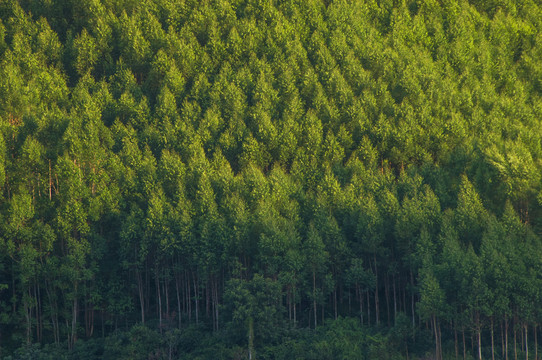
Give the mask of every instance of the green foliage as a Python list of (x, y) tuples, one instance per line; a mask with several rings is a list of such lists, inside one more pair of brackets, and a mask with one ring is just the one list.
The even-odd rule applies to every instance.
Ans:
[(256, 274), (253, 279), (249, 281), (237, 279), (231, 279), (226, 287), (224, 295), (224, 305), (226, 313), (231, 316), (231, 334), (237, 337), (236, 341), (240, 341), (248, 332), (250, 327), (254, 326), (253, 334), (256, 344), (273, 343), (277, 334), (276, 329), (280, 328), (282, 320), (281, 314), (282, 310), (278, 305), (281, 293), (279, 283), (270, 279), (266, 279)]
[(0, 0), (0, 357), (17, 358), (173, 358), (352, 359), (453, 357), (462, 337), (480, 339), (480, 353), (489, 358), (489, 344), (500, 345), (499, 325), (509, 340), (522, 338), (522, 351), (533, 350), (532, 333), (541, 324), (542, 178), (542, 41), (542, 7), (535, 1), (374, 1), (136, 0)]

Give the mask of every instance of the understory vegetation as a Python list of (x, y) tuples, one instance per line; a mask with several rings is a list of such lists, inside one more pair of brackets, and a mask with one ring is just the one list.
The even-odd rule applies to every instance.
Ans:
[(0, 0), (0, 359), (457, 359), (535, 359), (538, 355), (542, 312), (542, 6), (535, 0), (51, 0)]

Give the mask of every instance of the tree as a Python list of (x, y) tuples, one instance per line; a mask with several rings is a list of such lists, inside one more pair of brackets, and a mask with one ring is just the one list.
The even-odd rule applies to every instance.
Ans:
[(328, 253), (325, 249), (325, 246), (319, 233), (314, 224), (310, 222), (305, 240), (302, 246), (306, 257), (307, 265), (311, 279), (312, 286), (312, 290), (309, 294), (312, 301), (312, 307), (314, 318), (314, 325), (316, 328), (318, 323), (317, 316), (317, 303), (323, 302), (323, 298), (322, 289), (317, 289), (316, 282), (318, 274), (319, 278), (325, 271), (326, 264), (328, 257)]
[(435, 355), (436, 359), (442, 359), (442, 338), (440, 323), (439, 319), (445, 311), (446, 297), (431, 269), (431, 264), (428, 264), (420, 270), (420, 302), (418, 305), (418, 310), (423, 319), (430, 319), (431, 325), (435, 340)]
[(225, 313), (230, 314), (231, 318), (232, 333), (238, 337), (234, 341), (242, 341), (241, 339), (248, 342), (248, 358), (255, 358), (255, 347), (263, 341), (270, 343), (276, 341), (278, 335), (276, 332), (282, 319), (281, 310), (278, 306), (281, 297), (280, 284), (277, 282), (257, 274), (250, 280), (244, 280), (233, 278), (227, 284), (224, 296), (224, 301), (226, 309)]
[(454, 214), (455, 221), (459, 236), (462, 242), (467, 246), (471, 245), (476, 252), (478, 252), (480, 248), (482, 236), (487, 222), (487, 213), (474, 187), (469, 181), (466, 176), (463, 176), (458, 197), (458, 204)]

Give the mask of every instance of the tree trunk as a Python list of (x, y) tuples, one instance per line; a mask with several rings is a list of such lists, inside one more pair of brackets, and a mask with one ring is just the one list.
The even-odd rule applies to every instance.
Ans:
[(529, 360), (529, 344), (528, 340), (529, 336), (529, 327), (526, 322), (524, 326), (523, 326), (525, 329), (525, 360)]
[[(25, 299), (23, 303), (23, 305), (26, 323), (26, 342), (28, 346), (31, 342), (31, 319), (30, 306), (27, 299)], [(27, 290), (29, 298), (31, 297), (30, 292), (30, 285)]]
[(166, 302), (166, 319), (169, 319), (171, 314), (169, 302), (169, 293), (168, 289), (169, 285), (168, 277), (170, 276), (166, 276), (164, 280), (164, 286), (163, 284), (164, 290), (164, 294)]
[[(413, 292), (414, 286), (414, 281), (413, 272), (411, 268), (410, 272), (411, 288), (411, 308), (412, 320), (412, 324), (413, 330), (415, 327), (415, 321), (414, 294), (414, 290)], [(413, 333), (414, 335), (414, 330)]]
[(176, 295), (177, 301), (177, 307), (178, 315), (177, 313), (178, 319), (178, 328), (180, 329), (182, 324), (182, 320), (181, 303), (179, 287), (179, 278), (178, 274), (175, 274)]
[(324, 309), (325, 311), (324, 306), (324, 305), (322, 302), (321, 309), (321, 323), (323, 327), (325, 322), (325, 318), (324, 316), (325, 314)]
[(338, 313), (337, 294), (337, 288), (338, 287), (334, 286), (333, 296), (334, 306), (334, 318), (336, 321), (338, 317)]
[(315, 275), (315, 271), (313, 271), (313, 299), (314, 317), (314, 321), (315, 329), (317, 326), (317, 311), (316, 298), (316, 294)]
[(534, 334), (535, 350), (535, 360), (538, 360), (538, 355), (537, 334), (537, 326), (535, 323), (534, 328)]
[(158, 272), (158, 268), (156, 268), (155, 275), (155, 281), (158, 304), (158, 308), (159, 322), (160, 333), (162, 333), (163, 324), (162, 321), (162, 304), (160, 286), (159, 276)]
[(143, 281), (140, 270), (136, 270), (137, 279), (138, 285), (138, 290), (140, 305), (141, 317), (141, 321), (144, 326), (145, 323), (145, 305), (144, 290), (144, 286)]
[(390, 294), (389, 287), (389, 277), (386, 273), (386, 275), (384, 279), (385, 290), (386, 304), (387, 324), (389, 328), (391, 326), (390, 307), (389, 292)]
[(367, 303), (368, 319), (368, 325), (370, 325), (371, 316), (370, 307), (370, 300), (369, 291), (366, 292), (367, 298)]
[(373, 253), (374, 257), (375, 275), (375, 308), (376, 324), (378, 327), (379, 323), (379, 295), (378, 270), (376, 260), (376, 253)]
[(481, 351), (481, 329), (480, 318), (480, 314), (477, 310), (475, 313), (476, 331), (477, 342), (478, 352), (478, 360), (482, 360)]
[(433, 323), (432, 326), (434, 330), (435, 342), (435, 358), (436, 360), (440, 360), (439, 353), (440, 353), (439, 349), (438, 332), (435, 315), (432, 316)]
[(249, 322), (248, 327), (249, 327), (248, 332), (248, 350), (249, 360), (252, 360), (254, 352), (254, 343), (253, 345), (254, 329), (253, 318), (251, 317), (249, 317), (248, 322)]
[(205, 305), (206, 303), (205, 309), (206, 313), (205, 313), (207, 318), (209, 318), (210, 304), (210, 287), (212, 286), (211, 283), (212, 280), (208, 279), (207, 282), (205, 289)]
[(147, 312), (150, 308), (150, 297), (151, 289), (150, 280), (151, 282), (149, 273), (150, 274), (148, 261), (146, 258), (145, 263), (145, 280), (143, 290), (144, 290), (145, 308)]
[(95, 313), (94, 304), (91, 303), (90, 306), (90, 318), (91, 316), (90, 325), (90, 333), (89, 337), (92, 337), (93, 335), (94, 327)]
[[(69, 349), (71, 350), (77, 339), (77, 330), (76, 332), (77, 324), (77, 315), (78, 311), (77, 306), (78, 308), (77, 296), (74, 295), (73, 306), (72, 325), (70, 342), (69, 343)], [(77, 284), (75, 287), (75, 291), (77, 291)]]
[(478, 324), (477, 332), (477, 336), (478, 350), (478, 359), (481, 360), (482, 360), (481, 347), (481, 329)]
[(508, 318), (506, 314), (504, 318), (505, 326), (504, 330), (505, 338), (505, 360), (508, 360), (509, 353), (508, 346)]
[(491, 316), (491, 327), (490, 331), (491, 335), (491, 344), (492, 360), (495, 360), (494, 351), (494, 331), (493, 320), (493, 316)]
[(516, 332), (516, 328), (514, 325), (514, 359), (517, 360), (517, 341)]
[(458, 359), (458, 338), (457, 329), (454, 321), (454, 342), (455, 354), (455, 358)]
[(59, 327), (57, 305), (56, 301), (53, 297), (51, 290), (47, 281), (45, 281), (45, 285), (46, 291), (50, 306), (51, 312), (51, 320), (53, 327), (53, 332), (54, 336), (55, 344), (59, 344), (60, 340)]
[(297, 320), (296, 313), (296, 287), (294, 283), (293, 290), (293, 313), (294, 323), (294, 327), (296, 327)]
[(363, 296), (363, 293), (360, 288), (360, 299), (359, 297), (360, 303), (360, 314), (362, 326), (364, 323), (364, 311), (363, 306), (365, 299)]
[(520, 327), (519, 333), (521, 336), (521, 345), (520, 349), (525, 349), (525, 337), (523, 333), (523, 323), (520, 323), (519, 329)]
[(441, 356), (439, 334), (439, 327), (437, 317), (434, 315), (432, 315), (431, 320), (431, 326), (432, 326), (435, 338), (435, 359), (437, 360), (441, 360)]
[(215, 284), (215, 309), (216, 327), (217, 332), (219, 329), (219, 306), (218, 287), (218, 281), (216, 281)]
[[(37, 299), (38, 303), (36, 304), (38, 305), (37, 310), (37, 341), (40, 342), (42, 341), (43, 321), (43, 317), (41, 293), (41, 288), (42, 287), (38, 286), (34, 289), (37, 289)], [(536, 335), (536, 331), (535, 329), (535, 333)]]
[(199, 293), (198, 292), (196, 281), (196, 275), (197, 274), (193, 273), (193, 278), (194, 294), (195, 312), (196, 324), (200, 323), (199, 322), (198, 300)]
[(467, 344), (465, 342), (465, 328), (463, 328), (462, 327), (461, 332), (463, 336), (463, 360), (465, 360), (467, 357)]
[(505, 355), (505, 349), (504, 332), (504, 328), (502, 320), (500, 323), (501, 335), (501, 358), (504, 359)]
[(441, 360), (443, 359), (442, 346), (442, 337), (440, 321), (439, 322), (437, 317), (438, 326), (439, 340), (439, 356)]
[(393, 293), (394, 311), (394, 323), (396, 326), (397, 312), (397, 303), (396, 288), (396, 284), (395, 273), (393, 276), (392, 282), (393, 280)]
[(290, 284), (287, 288), (286, 298), (288, 310), (288, 319), (290, 323), (292, 320), (292, 308), (291, 293), (291, 289)]
[(185, 292), (187, 296), (188, 313), (188, 317), (189, 323), (191, 323), (192, 315), (192, 301), (190, 280), (190, 276), (188, 271), (185, 272), (185, 277), (186, 281), (185, 282), (186, 286), (186, 290)]

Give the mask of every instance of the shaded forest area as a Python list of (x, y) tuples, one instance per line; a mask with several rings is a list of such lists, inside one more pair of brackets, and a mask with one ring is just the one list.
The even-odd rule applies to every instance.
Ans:
[(283, 0), (19, 0), (0, 0), (0, 357), (7, 359), (246, 359), (413, 359), (431, 356), (436, 359), (536, 359), (541, 340), (542, 299), (542, 6), (536, 0)]

